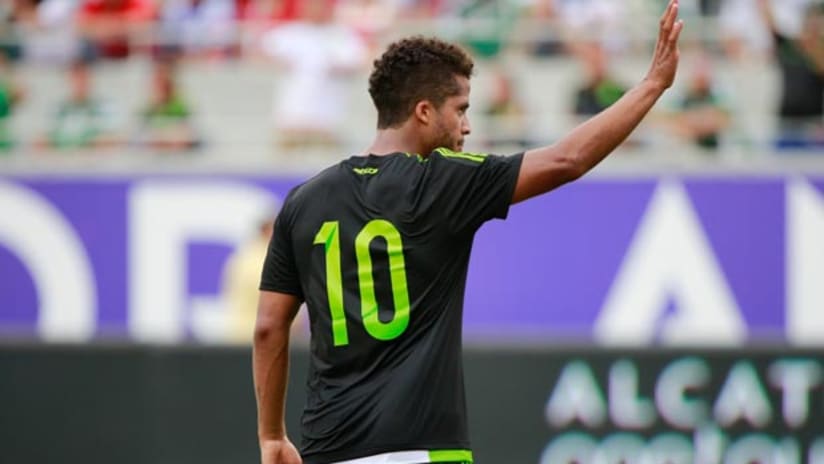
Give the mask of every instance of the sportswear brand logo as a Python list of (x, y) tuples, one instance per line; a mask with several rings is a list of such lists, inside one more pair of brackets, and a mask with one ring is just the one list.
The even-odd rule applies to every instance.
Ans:
[(364, 168), (353, 168), (353, 171), (358, 174), (363, 175), (372, 175), (377, 173), (378, 172), (378, 168), (371, 167), (368, 167)]

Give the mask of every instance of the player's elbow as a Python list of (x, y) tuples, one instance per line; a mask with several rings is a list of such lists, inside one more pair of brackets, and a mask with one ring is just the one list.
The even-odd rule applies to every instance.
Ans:
[(262, 323), (259, 319), (255, 325), (253, 333), (253, 343), (256, 345), (260, 345), (264, 344), (271, 339), (274, 332), (274, 327), (272, 324)]
[(556, 173), (557, 178), (561, 179), (561, 184), (571, 182), (580, 178), (587, 172), (587, 168), (581, 160), (581, 157), (568, 154), (557, 156), (553, 159), (553, 164), (552, 171)]
[(586, 172), (586, 168), (577, 156), (555, 146), (551, 146), (525, 153), (524, 159), (518, 183), (513, 199), (514, 203), (548, 192), (579, 178)]
[(290, 328), (293, 320), (298, 310), (300, 302), (295, 296), (276, 292), (261, 291), (259, 299), (257, 313), (253, 335), (253, 340), (255, 344), (262, 343), (271, 343), (276, 342), (282, 339), (287, 340)]
[(273, 316), (263, 313), (259, 313), (255, 325), (253, 335), (253, 341), (255, 345), (264, 345), (269, 344), (288, 333), (288, 323), (286, 323)]

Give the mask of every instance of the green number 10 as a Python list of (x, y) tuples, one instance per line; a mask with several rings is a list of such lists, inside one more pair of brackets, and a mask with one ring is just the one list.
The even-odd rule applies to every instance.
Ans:
[[(365, 329), (370, 335), (379, 340), (392, 340), (404, 332), (409, 323), (410, 307), (402, 240), (399, 232), (389, 221), (376, 219), (367, 223), (357, 236), (355, 242), (362, 316)], [(325, 249), (327, 294), (331, 314), (334, 346), (348, 345), (348, 334), (343, 303), (343, 288), (340, 249), (339, 221), (329, 221), (324, 223), (314, 238), (314, 245), (323, 244)], [(376, 299), (370, 245), (377, 236), (386, 240), (391, 284), (395, 313), (391, 321), (383, 322), (379, 319), (378, 305)]]

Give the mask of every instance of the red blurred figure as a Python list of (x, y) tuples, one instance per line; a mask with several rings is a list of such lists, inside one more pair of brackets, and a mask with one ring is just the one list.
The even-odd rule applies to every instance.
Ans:
[(237, 0), (237, 5), (238, 19), (245, 21), (275, 23), (280, 22), (291, 21), (297, 18), (299, 12), (300, 0)]
[(133, 40), (140, 31), (150, 26), (149, 22), (155, 17), (154, 4), (149, 0), (87, 0), (81, 5), (78, 15), (78, 26), (84, 42), (83, 51), (87, 58), (123, 59), (128, 57), (133, 48)]

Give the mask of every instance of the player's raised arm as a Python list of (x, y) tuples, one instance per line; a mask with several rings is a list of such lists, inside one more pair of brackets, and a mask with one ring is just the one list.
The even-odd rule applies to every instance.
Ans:
[(625, 140), (649, 111), (664, 91), (672, 85), (678, 64), (678, 39), (684, 23), (678, 19), (678, 0), (671, 0), (660, 20), (660, 29), (650, 69), (644, 79), (610, 107), (577, 127), (563, 138), (553, 145), (527, 151), (524, 157), (512, 201), (515, 203), (546, 192), (582, 176), (596, 165)]
[(301, 459), (297, 451), (287, 437), (284, 417), (286, 388), (288, 376), (289, 338), (291, 324), (299, 309), (300, 299), (296, 296), (277, 292), (261, 291), (253, 345), (253, 370), (258, 413), (258, 432), (262, 464), (301, 464)]

